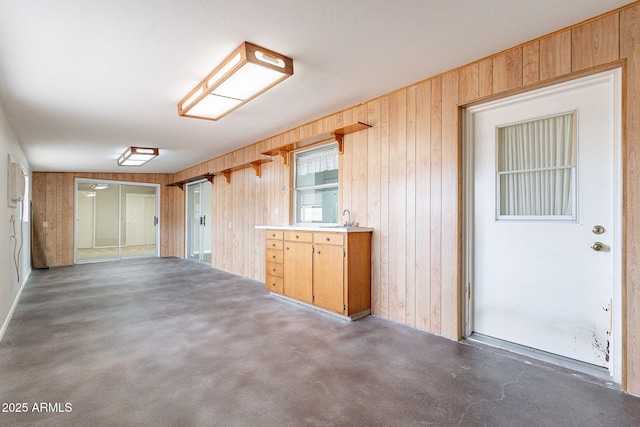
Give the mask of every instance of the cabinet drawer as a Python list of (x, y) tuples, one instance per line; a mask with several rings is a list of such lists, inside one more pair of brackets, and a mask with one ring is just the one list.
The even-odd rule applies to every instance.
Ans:
[(277, 293), (282, 294), (283, 292), (283, 278), (269, 275), (267, 275), (266, 278), (266, 290)]
[(269, 262), (267, 262), (266, 265), (266, 273), (267, 275), (271, 275), (279, 277), (283, 277), (283, 265)]
[(285, 231), (284, 234), (284, 240), (293, 241), (309, 242), (313, 242), (313, 233), (311, 232), (288, 231), (287, 231)]
[(283, 231), (279, 230), (266, 230), (265, 235), (266, 235), (266, 239), (269, 239), (282, 240), (283, 236)]
[(333, 244), (342, 246), (344, 243), (344, 234), (340, 233), (314, 233), (314, 243)]
[(267, 250), (271, 249), (283, 251), (283, 241), (281, 240), (275, 240), (267, 239), (266, 242), (266, 248)]
[(266, 262), (273, 263), (282, 264), (283, 262), (283, 252), (280, 250), (273, 250), (267, 249), (266, 252)]

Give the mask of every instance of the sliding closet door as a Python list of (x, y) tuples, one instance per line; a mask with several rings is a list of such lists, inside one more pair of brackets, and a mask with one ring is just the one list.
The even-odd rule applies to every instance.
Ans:
[(140, 185), (108, 181), (95, 181), (78, 179), (76, 183), (76, 231), (75, 235), (76, 251), (76, 263), (115, 260), (128, 257), (145, 257), (158, 255), (158, 218), (157, 214), (158, 198), (158, 185)]
[(121, 213), (122, 217), (121, 226), (121, 234), (122, 238), (121, 251), (121, 257), (150, 256), (155, 256), (157, 251), (157, 235), (156, 188), (148, 186), (121, 185)]

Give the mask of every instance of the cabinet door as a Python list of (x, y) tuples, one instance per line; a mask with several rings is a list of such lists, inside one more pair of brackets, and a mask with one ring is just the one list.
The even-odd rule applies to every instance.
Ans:
[(344, 279), (343, 275), (344, 271), (344, 247), (328, 244), (316, 244), (313, 262), (313, 281), (314, 303), (319, 307), (341, 313), (344, 311)]
[(285, 241), (283, 254), (284, 264), (284, 283), (283, 285), (284, 295), (308, 303), (312, 304), (312, 281), (313, 277), (312, 272), (313, 252), (313, 247), (311, 243), (289, 241)]

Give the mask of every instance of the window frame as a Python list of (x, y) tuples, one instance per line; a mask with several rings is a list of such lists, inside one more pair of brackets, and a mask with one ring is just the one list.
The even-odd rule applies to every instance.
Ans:
[[(291, 206), (293, 207), (292, 216), (292, 221), (293, 225), (313, 225), (318, 224), (334, 226), (335, 225), (340, 225), (339, 222), (302, 222), (298, 216), (298, 191), (315, 190), (320, 190), (328, 188), (335, 188), (338, 193), (338, 199), (339, 201), (340, 181), (340, 172), (339, 161), (338, 164), (338, 180), (334, 183), (309, 185), (300, 187), (297, 186), (297, 156), (304, 153), (314, 150), (327, 149), (338, 147), (338, 142), (334, 140), (325, 144), (308, 147), (293, 152), (293, 157), (292, 162), (293, 166), (291, 169), (292, 177), (291, 175), (292, 198), (293, 198)], [(340, 153), (337, 154), (339, 160)]]

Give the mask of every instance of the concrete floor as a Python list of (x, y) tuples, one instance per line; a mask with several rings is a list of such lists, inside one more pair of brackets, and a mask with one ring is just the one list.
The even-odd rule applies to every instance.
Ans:
[(152, 258), (33, 271), (0, 347), (0, 401), (8, 411), (10, 403), (27, 403), (27, 413), (0, 412), (0, 426), (399, 426), (435, 425), (440, 426), (636, 426), (640, 425), (640, 399), (613, 389), (600, 380), (479, 344), (458, 343), (375, 317), (348, 323), (267, 295), (261, 283), (215, 270), (204, 264), (182, 260)]

